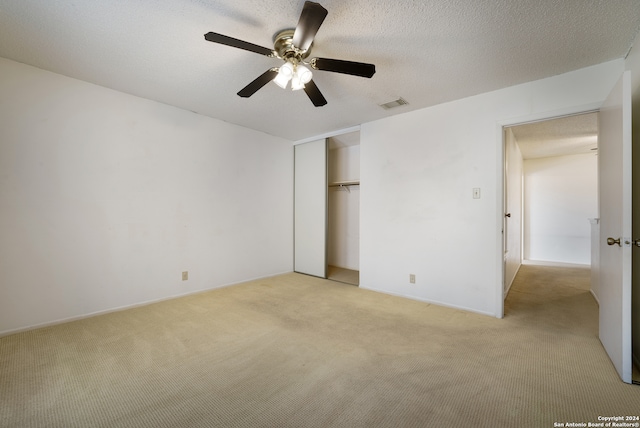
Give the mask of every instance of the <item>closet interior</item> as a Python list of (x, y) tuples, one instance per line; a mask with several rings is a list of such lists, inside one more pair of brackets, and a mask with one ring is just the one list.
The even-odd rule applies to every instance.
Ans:
[(360, 171), (360, 131), (329, 137), (328, 142), (327, 170), (328, 176), (327, 226), (327, 278), (333, 280), (355, 285), (359, 285), (359, 239)]

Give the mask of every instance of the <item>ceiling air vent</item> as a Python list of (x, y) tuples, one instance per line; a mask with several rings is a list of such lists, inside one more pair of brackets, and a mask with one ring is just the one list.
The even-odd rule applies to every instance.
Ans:
[(393, 101), (382, 104), (380, 106), (385, 109), (389, 109), (397, 107), (408, 104), (408, 102), (402, 98), (398, 98), (398, 99)]

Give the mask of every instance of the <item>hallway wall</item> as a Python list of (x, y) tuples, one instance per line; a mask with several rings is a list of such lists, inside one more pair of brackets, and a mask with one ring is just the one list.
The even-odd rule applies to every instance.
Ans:
[(523, 239), (525, 260), (591, 265), (591, 226), (588, 219), (597, 217), (598, 208), (597, 157), (592, 153), (584, 154), (533, 159), (524, 160), (524, 206)]

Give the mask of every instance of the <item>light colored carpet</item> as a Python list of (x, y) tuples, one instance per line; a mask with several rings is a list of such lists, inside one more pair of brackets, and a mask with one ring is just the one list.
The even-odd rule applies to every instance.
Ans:
[(138, 308), (0, 338), (0, 427), (486, 427), (553, 427), (555, 422), (597, 422), (598, 416), (640, 414), (640, 387), (621, 383), (597, 338), (597, 306), (588, 291), (589, 270), (523, 266), (506, 303), (506, 317), (502, 320), (367, 291), (355, 287), (298, 274), (288, 274)]

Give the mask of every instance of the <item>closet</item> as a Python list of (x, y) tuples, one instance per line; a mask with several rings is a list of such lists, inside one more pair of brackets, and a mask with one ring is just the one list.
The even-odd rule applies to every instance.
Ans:
[(354, 285), (359, 285), (359, 203), (360, 199), (359, 164), (360, 154), (359, 131), (294, 146), (295, 148), (294, 199), (294, 271), (330, 279)]
[(360, 157), (359, 132), (355, 132), (334, 137), (328, 139), (328, 214), (327, 241), (327, 278), (355, 285), (359, 285), (359, 239), (360, 165), (359, 161)]

